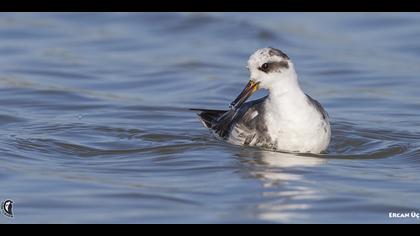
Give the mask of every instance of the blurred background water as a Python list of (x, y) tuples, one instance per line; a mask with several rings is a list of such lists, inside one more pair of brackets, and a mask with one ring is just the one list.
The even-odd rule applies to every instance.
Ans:
[[(14, 218), (0, 217), (0, 223), (420, 223), (418, 219), (389, 219), (389, 212), (420, 212), (420, 92), (420, 14), (411, 13), (135, 13), (0, 13), (0, 201), (10, 199), (14, 200)], [(294, 155), (235, 146), (218, 141), (202, 126), (195, 113), (187, 110), (191, 107), (225, 109), (247, 82), (246, 60), (258, 47), (274, 46), (286, 52), (293, 60), (305, 92), (320, 101), (329, 113), (332, 123), (332, 142), (326, 155)], [(265, 95), (262, 90), (252, 98)]]

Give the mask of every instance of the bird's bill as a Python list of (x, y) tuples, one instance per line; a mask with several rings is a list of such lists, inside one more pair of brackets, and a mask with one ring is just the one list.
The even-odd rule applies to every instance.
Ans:
[(243, 90), (238, 96), (230, 105), (231, 108), (235, 108), (239, 107), (254, 93), (258, 90), (258, 86), (259, 82), (255, 82), (251, 80), (250, 80), (246, 86)]

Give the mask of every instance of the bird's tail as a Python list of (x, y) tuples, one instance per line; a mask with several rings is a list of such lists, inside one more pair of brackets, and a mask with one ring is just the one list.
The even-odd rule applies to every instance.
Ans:
[(205, 127), (210, 128), (211, 128), (222, 115), (228, 111), (224, 110), (220, 110), (202, 109), (197, 109), (191, 108), (190, 110), (194, 111), (198, 111), (197, 115), (199, 116)]

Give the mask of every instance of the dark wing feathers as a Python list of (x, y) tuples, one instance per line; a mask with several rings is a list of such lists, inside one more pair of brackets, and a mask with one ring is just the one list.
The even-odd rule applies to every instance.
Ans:
[(214, 131), (221, 137), (225, 137), (228, 133), (230, 124), (233, 119), (234, 114), (235, 116), (235, 111), (231, 109), (232, 110), (220, 110), (200, 109), (189, 109), (195, 111), (199, 111), (198, 115), (203, 122), (204, 125), (208, 128)]
[(221, 137), (224, 138), (228, 137), (229, 132), (232, 127), (232, 125), (239, 121), (245, 114), (251, 114), (246, 112), (255, 105), (259, 105), (267, 98), (265, 97), (262, 98), (245, 103), (238, 109), (222, 110), (198, 109), (189, 109), (195, 111), (199, 111), (198, 115), (201, 119), (206, 127), (212, 130)]
[(220, 110), (202, 109), (191, 109), (189, 110), (195, 111), (199, 111), (198, 115), (203, 122), (206, 127), (208, 128), (212, 128), (213, 124), (216, 123), (220, 116), (221, 117), (225, 112), (226, 114), (227, 110)]

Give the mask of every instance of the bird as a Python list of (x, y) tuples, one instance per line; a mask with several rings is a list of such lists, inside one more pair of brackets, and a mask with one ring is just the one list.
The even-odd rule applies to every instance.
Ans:
[[(265, 47), (257, 50), (250, 56), (246, 67), (249, 71), (250, 80), (242, 91), (230, 105), (228, 110), (199, 109), (195, 108), (190, 109), (196, 111), (204, 126), (213, 132), (216, 137), (229, 143), (237, 145), (257, 147), (274, 151), (294, 153), (311, 153), (316, 154), (325, 153), (331, 140), (331, 128), (328, 114), (319, 102), (303, 92), (299, 84), (297, 73), (291, 60), (285, 53), (278, 49), (271, 47)], [(258, 99), (246, 102), (258, 89), (268, 90), (268, 95)]]

